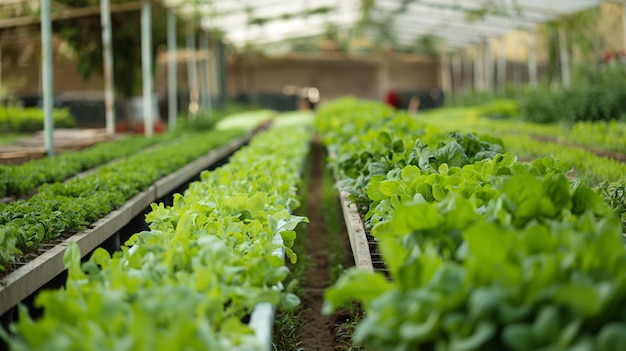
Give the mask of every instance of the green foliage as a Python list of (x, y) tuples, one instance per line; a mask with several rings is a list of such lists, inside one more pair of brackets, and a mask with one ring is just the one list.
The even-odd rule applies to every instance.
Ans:
[[(386, 107), (374, 102), (366, 102), (359, 106), (359, 102), (349, 99), (345, 99), (321, 108), (318, 114), (317, 125), (332, 153), (331, 166), (342, 183), (342, 187), (351, 194), (351, 199), (362, 207), (368, 207), (370, 202), (365, 189), (371, 179), (375, 179), (407, 165), (419, 166), (423, 171), (436, 172), (442, 163), (458, 168), (470, 162), (492, 156), (503, 151), (502, 143), (493, 137), (484, 139), (473, 134), (443, 133), (433, 128), (429, 128), (419, 122), (412, 116), (405, 113), (394, 114)], [(337, 111), (340, 106), (346, 110)], [(352, 123), (344, 123), (348, 119)], [(361, 113), (367, 109), (371, 111)]]
[(626, 113), (626, 72), (622, 65), (606, 66), (598, 73), (594, 72), (584, 79), (575, 81), (571, 88), (565, 88), (557, 90), (552, 90), (546, 87), (528, 91), (520, 101), (520, 107), (523, 118), (532, 122), (545, 123), (564, 122), (572, 124), (578, 121), (607, 121), (623, 118)]
[[(444, 103), (448, 106), (453, 107), (463, 107), (485, 105), (490, 104), (493, 100), (498, 98), (498, 96), (495, 92), (491, 91), (482, 91), (470, 90), (455, 95), (448, 99), (445, 99)], [(507, 92), (503, 98), (512, 98), (511, 94)]]
[(590, 151), (577, 147), (567, 147), (559, 143), (542, 141), (537, 140), (525, 135), (507, 135), (502, 138), (510, 150), (514, 150), (522, 157), (538, 157), (541, 155), (549, 155), (572, 164), (577, 176), (582, 178), (589, 184), (594, 186), (606, 181), (622, 183), (626, 183), (626, 164), (607, 157), (601, 157)]
[[(116, 91), (127, 97), (134, 95), (141, 91), (141, 34), (140, 15), (136, 10), (111, 13), (113, 67), (113, 78)], [(76, 53), (75, 58), (78, 72), (85, 80), (96, 74), (102, 74), (103, 64), (100, 16), (89, 16), (53, 22), (52, 28)], [(166, 41), (165, 18), (164, 9), (157, 6), (152, 6), (152, 45), (151, 54), (155, 57), (159, 46)], [(72, 7), (98, 6), (100, 1), (90, 0), (65, 0), (64, 3)], [(119, 0), (112, 3), (123, 2)]]
[(621, 183), (626, 182), (626, 164), (601, 155), (613, 152), (626, 153), (626, 124), (618, 121), (580, 121), (572, 125), (564, 124), (541, 124), (524, 121), (518, 119), (504, 120), (497, 120), (480, 117), (481, 107), (471, 108), (448, 108), (426, 111), (420, 115), (419, 121), (445, 129), (457, 129), (465, 132), (488, 133), (500, 136), (509, 150), (524, 159), (542, 157), (549, 155), (562, 161), (572, 164), (576, 176), (581, 177), (588, 184), (594, 186), (606, 180)]
[(441, 50), (443, 40), (439, 37), (433, 34), (427, 34), (419, 37), (415, 42), (413, 50), (415, 53), (428, 56), (432, 56), (436, 57)]
[(246, 113), (247, 109), (245, 106), (234, 104), (227, 104), (224, 108), (211, 110), (210, 112), (206, 111), (202, 111), (194, 116), (184, 114), (179, 117), (181, 127), (193, 131), (199, 131), (208, 130), (214, 127), (219, 122), (228, 117), (234, 117), (234, 115)]
[(102, 143), (88, 149), (76, 152), (66, 152), (52, 158), (47, 158), (29, 161), (19, 165), (0, 165), (0, 197), (9, 196), (18, 196), (27, 195), (43, 184), (61, 181), (82, 171), (101, 165), (114, 159), (131, 155), (146, 147), (169, 139), (173, 136), (159, 136), (152, 138), (137, 137), (125, 138), (112, 142)]
[(70, 273), (64, 289), (45, 291), (37, 296), (37, 305), (43, 307), (44, 313), (40, 319), (32, 320), (24, 312), (10, 330), (15, 334), (8, 341), (13, 350), (105, 349), (112, 350), (258, 350), (263, 340), (258, 340), (250, 327), (244, 320), (257, 304), (264, 302), (274, 304), (297, 301), (293, 294), (280, 292), (288, 271), (283, 260), (275, 256), (275, 249), (290, 249), (276, 240), (282, 230), (291, 230), (306, 218), (291, 215), (289, 211), (297, 206), (296, 193), (300, 168), (307, 151), (310, 132), (301, 127), (288, 130), (276, 128), (254, 138), (250, 145), (233, 155), (227, 165), (210, 172), (202, 172), (200, 181), (192, 183), (183, 195), (175, 194), (172, 207), (153, 203), (152, 210), (146, 217), (150, 230), (135, 234), (121, 251), (112, 256), (98, 248), (82, 266), (75, 247), (69, 247), (64, 261)]
[[(459, 138), (440, 133), (436, 137), (425, 134), (418, 136), (426, 146), (437, 140), (458, 156), (463, 149), (468, 160), (449, 156), (436, 163), (402, 164), (370, 178), (365, 186), (370, 205), (366, 216), (392, 278), (390, 282), (378, 273), (354, 270), (346, 272), (335, 285), (326, 291), (324, 311), (329, 312), (352, 300), (360, 302), (365, 309), (365, 319), (356, 327), (355, 342), (367, 340), (369, 348), (380, 350), (502, 350), (555, 349), (610, 349), (622, 343), (626, 335), (621, 327), (626, 323), (626, 257), (621, 224), (599, 194), (580, 181), (571, 182), (564, 175), (572, 166), (548, 157), (522, 163), (511, 153), (493, 153), (483, 158), (471, 157), (467, 146), (460, 148), (454, 145), (476, 145), (474, 136), (469, 142), (460, 142)], [(359, 137), (351, 136), (346, 139), (327, 139), (333, 149), (342, 150), (334, 142), (357, 141)], [(342, 131), (349, 130), (350, 119), (343, 118)], [(385, 133), (387, 125), (378, 125), (377, 133)], [(336, 103), (332, 110), (341, 111), (341, 103)], [(406, 133), (414, 135), (418, 133), (407, 128)], [(393, 143), (387, 143), (388, 149), (393, 149)], [(360, 133), (366, 135), (372, 131), (364, 130)], [(395, 138), (404, 137), (396, 131)]]
[[(12, 108), (2, 107), (0, 110), (0, 129), (4, 133), (27, 132), (31, 132), (43, 130), (44, 126), (44, 114), (42, 109), (36, 108)], [(71, 127), (75, 126), (75, 121), (67, 109), (53, 109), (53, 118), (55, 127)]]
[(611, 183), (607, 181), (599, 185), (597, 190), (604, 198), (605, 202), (612, 208), (615, 215), (622, 222), (623, 232), (626, 233), (626, 184), (622, 183)]
[(0, 271), (6, 270), (8, 264), (14, 261), (18, 254), (24, 254), (36, 250), (41, 243), (49, 242), (60, 235), (77, 232), (121, 206), (130, 198), (159, 179), (171, 173), (216, 147), (241, 134), (239, 131), (213, 131), (208, 133), (199, 134), (136, 154), (99, 168), (94, 173), (82, 178), (76, 178), (64, 183), (58, 182), (41, 186), (37, 194), (27, 200), (19, 200), (0, 205), (0, 229), (3, 233), (2, 250), (4, 258), (0, 263)]
[(516, 100), (508, 99), (496, 99), (488, 103), (480, 106), (481, 111), (481, 115), (488, 118), (495, 118), (504, 119), (513, 118), (519, 116), (519, 104)]

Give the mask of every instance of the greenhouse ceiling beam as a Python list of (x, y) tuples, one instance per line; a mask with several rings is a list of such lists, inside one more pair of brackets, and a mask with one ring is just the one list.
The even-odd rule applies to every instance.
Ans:
[(252, 16), (264, 15), (262, 16), (280, 15), (282, 9), (289, 8), (300, 13), (309, 9), (327, 6), (336, 7), (337, 1), (329, 0), (319, 0), (314, 3), (306, 0), (273, 0), (268, 1), (240, 2), (228, 1), (214, 2), (212, 8), (214, 12), (214, 15), (220, 17), (241, 14), (248, 15), (248, 11)]
[(411, 23), (422, 23), (426, 21), (440, 21), (447, 24), (453, 24), (451, 23), (473, 28), (495, 28), (509, 30), (517, 26), (532, 26), (536, 25), (537, 21), (526, 20), (522, 18), (507, 18), (495, 16), (485, 16), (483, 20), (479, 21), (471, 22), (466, 21), (462, 15), (456, 14), (451, 14), (444, 17), (434, 17), (422, 16), (425, 18), (415, 17), (398, 17), (396, 23), (408, 22)]
[(480, 25), (469, 25), (448, 19), (443, 20), (439, 19), (431, 19), (418, 22), (412, 22), (396, 23), (394, 28), (399, 32), (408, 28), (408, 29), (431, 33), (436, 33), (443, 30), (451, 28), (457, 28), (458, 32), (468, 35), (474, 36), (477, 35), (491, 35), (518, 29), (515, 27)]
[[(463, 6), (456, 2), (452, 4), (444, 4), (436, 5), (432, 2), (411, 3), (404, 11), (400, 12), (392, 8), (391, 12), (395, 12), (395, 16), (416, 16), (419, 18), (426, 16), (440, 17), (448, 15), (455, 15), (460, 17), (464, 21), (468, 22), (468, 16), (482, 7), (478, 6), (467, 6), (467, 2), (463, 2)], [(526, 20), (534, 23), (548, 20), (557, 15), (544, 12), (536, 12), (508, 13), (495, 11), (485, 13), (483, 17), (487, 16), (496, 17), (503, 19), (509, 19), (513, 18)], [(383, 8), (381, 12), (390, 12), (390, 10)], [(482, 21), (478, 17), (473, 23)], [(377, 4), (381, 4), (379, 1)]]
[(330, 18), (332, 23), (339, 26), (343, 25), (352, 24), (359, 18), (354, 14), (347, 13), (345, 14), (337, 15), (333, 19), (326, 16), (318, 16), (310, 18), (309, 21), (294, 21), (284, 22), (281, 26), (269, 24), (265, 27), (261, 28), (243, 28), (236, 31), (227, 32), (226, 37), (229, 41), (239, 45), (244, 45), (250, 41), (264, 41), (262, 40), (272, 41), (281, 40), (293, 33), (297, 33), (294, 37), (301, 35), (302, 31), (306, 31), (311, 28), (321, 33), (326, 32), (326, 23)]
[(397, 33), (408, 33), (403, 36), (413, 37), (415, 40), (424, 35), (433, 35), (442, 38), (446, 43), (453, 38), (458, 39), (456, 44), (458, 44), (458, 40), (464, 40), (467, 44), (464, 46), (468, 46), (480, 41), (483, 37), (495, 37), (503, 35), (508, 32), (518, 29), (523, 29), (518, 27), (512, 27), (508, 28), (504, 27), (499, 28), (495, 27), (482, 26), (478, 27), (457, 22), (451, 21), (444, 21), (439, 23), (431, 20), (431, 22), (425, 20), (423, 24), (414, 22), (409, 25), (405, 24), (396, 26)]
[[(100, 5), (87, 7), (67, 9), (57, 13), (51, 14), (50, 17), (51, 21), (63, 20), (68, 19), (100, 15)], [(0, 20), (0, 29), (39, 24), (41, 19), (29, 16), (24, 16), (22, 17), (18, 17)], [(142, 1), (136, 1), (136, 2), (113, 4), (109, 7), (111, 13), (132, 11), (141, 9), (142, 5)]]
[[(567, 2), (560, 2), (545, 0), (541, 2), (535, 1), (519, 1), (523, 11), (519, 14), (513, 12), (510, 16), (505, 13), (488, 12), (473, 21), (467, 21), (467, 11), (482, 9), (483, 2), (468, 0), (461, 6), (457, 0), (438, 0), (411, 2), (402, 7), (404, 1), (394, 0), (378, 0), (373, 12), (381, 18), (385, 17), (385, 13), (393, 18), (394, 28), (397, 33), (407, 32), (417, 38), (421, 35), (430, 34), (438, 35), (445, 30), (462, 34), (479, 32), (471, 41), (476, 42), (482, 37), (492, 37), (502, 35), (510, 31), (524, 29), (531, 29), (537, 24), (556, 19), (563, 15), (583, 10), (601, 4), (600, 0), (575, 0)], [(546, 1), (554, 6), (543, 6)]]
[[(301, 31), (294, 35), (287, 35), (283, 37), (279, 38), (260, 40), (250, 43), (251, 46), (255, 47), (276, 44), (285, 41), (303, 39), (320, 37), (325, 34), (325, 30), (315, 29), (310, 29)], [(352, 24), (340, 24), (336, 26), (339, 29), (344, 29), (351, 28)]]
[[(326, 15), (324, 14), (305, 14), (307, 10), (312, 10), (327, 7), (341, 10), (341, 5), (337, 5), (336, 0), (320, 0), (315, 3), (315, 7), (311, 7), (305, 10), (292, 5), (295, 3), (291, 1), (283, 1), (278, 4), (289, 4), (289, 9), (282, 11), (284, 6), (275, 6), (261, 7), (253, 12), (250, 16), (244, 11), (233, 12), (226, 14), (217, 14), (212, 18), (208, 19), (214, 27), (226, 29), (230, 28), (250, 26), (259, 26), (259, 24), (253, 24), (248, 22), (252, 19), (259, 18), (270, 19), (261, 25), (270, 24), (274, 22), (297, 20), (306, 20), (309, 16)], [(304, 2), (296, 2), (296, 4), (304, 4)], [(281, 11), (277, 11), (279, 7)]]
[(454, 27), (446, 26), (442, 23), (437, 26), (405, 26), (401, 28), (408, 28), (410, 31), (401, 32), (400, 33), (407, 33), (399, 36), (409, 36), (417, 39), (425, 35), (433, 35), (445, 39), (450, 39), (451, 37), (471, 43), (479, 41), (483, 36), (492, 36), (501, 32), (489, 31), (491, 32), (484, 31), (476, 32), (478, 31), (463, 27)]
[[(222, 16), (240, 13), (245, 13), (255, 8), (270, 7), (277, 8), (281, 4), (288, 2), (288, 0), (277, 0), (273, 1), (257, 1), (254, 6), (244, 1), (216, 1), (211, 4), (207, 4), (204, 10), (202, 6), (198, 6), (194, 9), (202, 15), (208, 15), (209, 13), (205, 9), (209, 9), (215, 16)], [(179, 7), (179, 8), (184, 11), (185, 4)], [(167, 5), (167, 0), (165, 2)]]
[[(489, 3), (485, 7), (485, 1), (481, 0), (464, 0), (462, 3), (457, 0), (425, 0), (427, 1), (411, 2), (406, 7), (407, 13), (411, 8), (420, 7), (425, 7), (451, 10), (464, 13), (480, 15), (480, 11), (485, 10), (484, 14), (500, 15), (504, 17), (510, 16), (514, 17), (518, 17), (518, 8), (523, 16), (524, 14), (546, 16), (554, 18), (583, 10), (600, 4), (604, 1), (596, 0), (545, 0), (541, 1), (529, 0), (516, 0), (516, 5), (502, 6), (490, 12), (488, 6), (494, 6)], [(403, 1), (395, 0), (377, 0), (377, 4), (382, 3), (391, 3), (400, 4), (399, 10)]]
[[(177, 7), (170, 4), (165, 0), (164, 2), (167, 7), (177, 8), (182, 17), (187, 18), (195, 17), (204, 20), (212, 21), (219, 20), (226, 22), (234, 22), (240, 25), (247, 23), (248, 18), (258, 16), (257, 12), (260, 8), (262, 14), (267, 9), (265, 16), (273, 15), (277, 15), (277, 9), (283, 9), (285, 4), (290, 5), (297, 3), (303, 5), (307, 3), (303, 0), (295, 1), (284, 0), (270, 1), (258, 1), (253, 5), (245, 2), (223, 1), (210, 3), (197, 6), (185, 4)], [(330, 0), (324, 0), (331, 4)], [(244, 18), (244, 22), (240, 21)]]
[(426, 15), (418, 16), (407, 16), (397, 17), (394, 22), (397, 27), (408, 25), (420, 26), (435, 25), (430, 29), (434, 31), (442, 25), (448, 25), (452, 24), (466, 28), (465, 30), (473, 31), (477, 30), (485, 32), (485, 31), (492, 32), (493, 30), (502, 31), (510, 31), (519, 28), (526, 28), (534, 26), (537, 22), (520, 19), (510, 19), (493, 16), (487, 16), (484, 21), (474, 22), (467, 22), (462, 15), (456, 14), (449, 14), (445, 16), (430, 16)]
[[(457, 49), (474, 45), (480, 40), (480, 37), (474, 36), (465, 36), (463, 37), (453, 33), (447, 33), (443, 35), (440, 33), (438, 33), (442, 40), (446, 43), (448, 47)], [(417, 36), (411, 36), (410, 34), (405, 36), (400, 36), (396, 38), (399, 44), (409, 46), (414, 45), (416, 41), (421, 35)], [(370, 29), (366, 29), (365, 34), (369, 36), (367, 37), (374, 38), (378, 35), (376, 32)], [(432, 33), (423, 33), (424, 36), (430, 34), (437, 35)]]
[[(472, 39), (472, 41), (455, 38), (444, 38), (444, 42), (447, 44), (445, 48), (452, 49), (459, 49), (473, 45), (475, 46), (476, 40)], [(398, 43), (402, 45), (409, 46), (414, 45), (417, 38), (399, 38)]]
[(452, 31), (443, 29), (436, 32), (426, 30), (417, 32), (402, 34), (400, 34), (396, 37), (399, 39), (408, 39), (414, 42), (423, 36), (427, 36), (431, 35), (442, 39), (443, 40), (453, 40), (459, 42), (464, 42), (470, 44), (479, 40), (480, 39), (480, 35), (471, 34), (466, 32)]

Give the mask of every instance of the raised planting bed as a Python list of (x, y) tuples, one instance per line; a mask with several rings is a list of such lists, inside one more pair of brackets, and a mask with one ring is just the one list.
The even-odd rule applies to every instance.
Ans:
[[(342, 211), (347, 230), (350, 243), (356, 267), (366, 271), (374, 271), (372, 252), (377, 252), (377, 247), (375, 242), (372, 237), (367, 235), (360, 215), (355, 204), (350, 202), (348, 193), (344, 191), (340, 191), (340, 202)], [(385, 269), (381, 266), (376, 267), (380, 269)]]
[(116, 159), (134, 154), (145, 148), (174, 138), (174, 134), (150, 138), (140, 137), (125, 137), (119, 140), (102, 143), (85, 150), (74, 152), (64, 152), (52, 158), (34, 160), (17, 165), (0, 165), (0, 202), (7, 202), (32, 193), (40, 186), (46, 183), (51, 183), (64, 180), (81, 172), (106, 163)]
[(0, 314), (4, 313), (45, 284), (64, 270), (63, 256), (69, 244), (74, 241), (78, 246), (83, 256), (98, 247), (146, 209), (152, 203), (169, 193), (218, 161), (226, 157), (249, 141), (250, 136), (244, 136), (233, 140), (223, 146), (213, 150), (176, 171), (160, 179), (143, 191), (134, 196), (118, 209), (111, 212), (101, 219), (92, 224), (90, 228), (72, 235), (61, 242), (50, 246), (42, 254), (0, 279)]
[(270, 345), (263, 332), (252, 327), (265, 304), (291, 306), (298, 302), (295, 296), (281, 292), (283, 280), (289, 273), (284, 261), (274, 253), (283, 248), (287, 257), (293, 261), (297, 258), (291, 249), (295, 236), (294, 227), (305, 218), (290, 215), (291, 210), (297, 206), (296, 190), (300, 180), (300, 168), (309, 146), (310, 131), (303, 127), (286, 129), (273, 128), (256, 136), (249, 144), (234, 154), (226, 165), (209, 172), (201, 172), (200, 181), (191, 183), (184, 194), (174, 194), (172, 207), (154, 203), (146, 218), (150, 230), (137, 233), (112, 257), (103, 249), (95, 250), (89, 260), (81, 264), (78, 245), (70, 244), (64, 258), (68, 273), (65, 289), (42, 292), (35, 301), (45, 310), (41, 318), (32, 320), (24, 314), (10, 328), (12, 335), (7, 339), (11, 347), (35, 350), (104, 348), (115, 350), (127, 348), (153, 350), (191, 349), (220, 350), (265, 350)]
[[(360, 301), (366, 316), (356, 329), (355, 342), (367, 341), (367, 346), (376, 350), (501, 350), (570, 349), (615, 350), (626, 346), (626, 254), (620, 222), (601, 195), (580, 181), (571, 181), (564, 175), (571, 167), (548, 157), (521, 163), (514, 154), (495, 150), (500, 143), (494, 137), (455, 133), (435, 133), (398, 115), (358, 114), (353, 112), (365, 106), (383, 110), (373, 104), (342, 100), (320, 111), (321, 121), (317, 123), (337, 157), (333, 162), (336, 172), (342, 176), (342, 185), (350, 191), (378, 243), (391, 277), (362, 270), (347, 270), (333, 287), (325, 292), (325, 312), (330, 312), (349, 301)], [(341, 120), (341, 128), (328, 128), (335, 120)]]
[(147, 188), (155, 182), (232, 139), (243, 134), (239, 131), (213, 131), (191, 135), (184, 139), (152, 149), (148, 151), (130, 156), (112, 164), (101, 167), (94, 173), (82, 178), (76, 178), (66, 182), (43, 185), (34, 196), (27, 200), (19, 200), (0, 205), (0, 229), (4, 238), (0, 243), (0, 271), (5, 272), (22, 263), (20, 257), (38, 249), (40, 245), (85, 229), (90, 224), (123, 205), (128, 199)]

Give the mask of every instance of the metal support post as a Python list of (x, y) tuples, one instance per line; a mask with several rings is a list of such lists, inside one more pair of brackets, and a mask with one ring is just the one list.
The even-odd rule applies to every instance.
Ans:
[(492, 48), (490, 39), (485, 38), (483, 41), (484, 59), (484, 76), (485, 82), (484, 86), (486, 90), (493, 91), (494, 79), (493, 80), (494, 73), (494, 62)]
[(41, 29), (42, 51), (42, 87), (45, 135), (44, 136), (46, 150), (49, 157), (54, 156), (54, 147), (53, 132), (54, 128), (53, 113), (53, 81), (52, 58), (53, 54), (52, 49), (50, 6), (50, 0), (41, 0)]
[(454, 81), (453, 88), (454, 92), (455, 104), (458, 104), (459, 96), (463, 94), (464, 90), (463, 67), (462, 68), (463, 62), (463, 58), (462, 53), (458, 53), (452, 57), (452, 69), (453, 83)]
[(445, 98), (451, 95), (452, 87), (452, 79), (450, 69), (450, 63), (448, 55), (442, 53), (439, 55), (440, 71), (440, 79), (441, 87), (444, 97)]
[(188, 110), (190, 117), (194, 118), (198, 111), (199, 107), (198, 101), (199, 99), (199, 95), (197, 79), (196, 54), (195, 43), (195, 29), (192, 19), (187, 22), (187, 31), (186, 35), (187, 51), (188, 82), (189, 96), (189, 103)]
[(111, 29), (110, 7), (109, 0), (101, 0), (100, 4), (101, 6), (102, 43), (103, 47), (103, 74), (105, 89), (106, 128), (107, 135), (113, 136), (115, 132), (114, 92), (113, 83), (113, 63), (111, 39), (112, 38)]
[(202, 63), (204, 73), (202, 78), (205, 83), (204, 95), (205, 103), (205, 108), (209, 113), (212, 109), (212, 102), (211, 85), (210, 56), (210, 40), (209, 35), (207, 31), (203, 31), (201, 38), (201, 43), (200, 43), (203, 54), (203, 58)]
[(168, 10), (167, 15), (167, 36), (168, 58), (168, 125), (171, 130), (176, 129), (178, 105), (177, 104), (177, 58), (176, 51), (177, 53), (176, 34), (176, 17), (173, 10)]
[(141, 12), (141, 29), (142, 61), (143, 89), (143, 106), (144, 132), (145, 136), (149, 137), (153, 135), (153, 123), (152, 102), (153, 98), (152, 69), (152, 55), (151, 24), (151, 0), (144, 0)]
[(531, 29), (528, 33), (528, 65), (529, 83), (532, 88), (536, 88), (538, 84), (537, 65), (537, 56), (536, 37), (536, 33), (535, 29)]
[(504, 38), (500, 38), (500, 45), (498, 49), (498, 60), (497, 69), (498, 89), (502, 95), (506, 90), (506, 66), (507, 62), (506, 53), (506, 42)]
[(483, 60), (482, 56), (483, 52), (481, 49), (481, 44), (479, 43), (474, 52), (474, 88), (476, 91), (480, 91), (484, 90), (484, 77), (483, 64)]
[[(623, 38), (624, 44), (623, 48), (625, 51), (625, 55), (626, 53), (626, 0), (622, 0), (623, 6), (622, 12), (623, 30)], [(625, 69), (626, 67), (626, 57), (624, 61)]]
[(565, 28), (563, 26), (559, 26), (559, 47), (560, 51), (561, 71), (561, 75), (562, 83), (564, 87), (569, 87), (571, 82), (570, 81), (570, 67), (569, 56), (567, 48), (567, 40)]

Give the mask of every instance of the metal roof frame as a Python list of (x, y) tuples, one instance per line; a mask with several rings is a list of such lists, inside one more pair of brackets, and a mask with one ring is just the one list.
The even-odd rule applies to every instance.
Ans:
[[(536, 25), (602, 4), (604, 0), (375, 0), (367, 15), (370, 21), (363, 29), (364, 34), (374, 40), (379, 33), (375, 27), (387, 24), (400, 45), (411, 45), (424, 35), (432, 35), (442, 38), (444, 49), (451, 50), (472, 46), (487, 37), (499, 37), (513, 30), (530, 29)], [(284, 40), (324, 35), (330, 25), (343, 28), (354, 28), (363, 24), (363, 0), (158, 0), (167, 7), (175, 8), (178, 14), (185, 19), (196, 17), (204, 30), (218, 30), (225, 34), (225, 40), (237, 47), (277, 42)], [(36, 23), (38, 18), (0, 18), (0, 28)], [(99, 9), (93, 8), (67, 9), (65, 14), (53, 14), (53, 19), (57, 16), (79, 17), (83, 15), (91, 15)], [(139, 9), (139, 0), (112, 4), (114, 10)], [(0, 0), (0, 8), (28, 2), (28, 0)], [(56, 4), (62, 5), (64, 0), (57, 0)], [(316, 12), (316, 9), (329, 11)]]
[[(423, 35), (433, 35), (441, 38), (445, 49), (452, 50), (472, 46), (486, 38), (499, 37), (511, 31), (532, 28), (537, 24), (549, 21), (602, 4), (603, 0), (398, 0), (376, 0), (369, 12), (370, 26), (364, 28), (365, 35), (373, 38), (377, 35), (376, 24), (383, 25), (388, 21), (398, 43), (409, 46)], [(225, 34), (225, 40), (239, 47), (279, 41), (324, 34), (328, 25), (333, 23), (340, 27), (355, 27), (362, 23), (364, 9), (360, 0), (347, 0), (341, 1), (327, 0), (162, 0), (166, 6), (177, 7), (183, 15), (188, 16), (193, 13), (200, 17), (204, 30), (218, 29)], [(325, 6), (333, 10), (328, 13), (305, 15), (307, 11)]]

